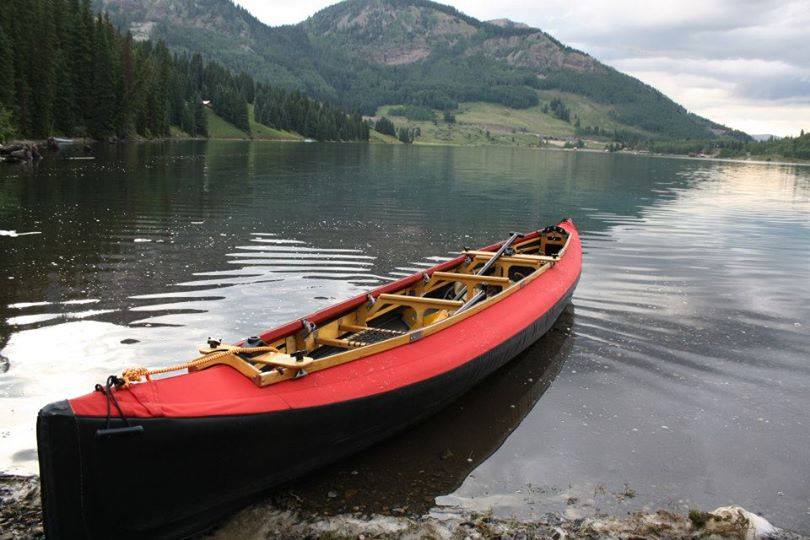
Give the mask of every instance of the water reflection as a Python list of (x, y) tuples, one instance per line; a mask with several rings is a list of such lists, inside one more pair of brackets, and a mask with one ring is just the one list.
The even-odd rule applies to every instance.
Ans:
[(436, 497), (454, 492), (472, 471), (494, 453), (534, 407), (560, 371), (571, 351), (574, 339), (571, 333), (574, 317), (573, 306), (563, 313), (549, 333), (510, 363), (446, 409), (406, 432), (308, 477), (283, 487), (271, 496), (276, 507), (333, 513), (352, 512), (372, 513), (389, 512), (421, 515), (434, 506)]

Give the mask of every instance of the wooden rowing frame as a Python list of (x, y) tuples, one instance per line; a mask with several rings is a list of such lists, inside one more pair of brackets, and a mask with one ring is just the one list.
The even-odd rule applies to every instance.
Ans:
[[(508, 253), (499, 257), (490, 268), (491, 274), (477, 275), (475, 271), (496, 256), (496, 251), (465, 250), (461, 253), (463, 257), (452, 270), (425, 272), (421, 281), (392, 293), (370, 294), (366, 303), (315, 328), (305, 322), (302, 330), (267, 344), (272, 351), (250, 356), (239, 353), (239, 346), (224, 346), (199, 350), (204, 355), (190, 363), (189, 371), (197, 371), (215, 365), (229, 365), (261, 386), (265, 386), (343, 364), (424, 338), (476, 314), (509, 296), (537, 278), (554, 265), (564, 255), (570, 236), (561, 228), (554, 230), (514, 244)], [(408, 329), (400, 330), (373, 326), (374, 322), (397, 310)], [(465, 287), (464, 300), (451, 300), (428, 295), (445, 287), (454, 291)], [(467, 309), (460, 309), (483, 289), (490, 295)], [(376, 342), (364, 341), (363, 333), (390, 336)], [(324, 346), (331, 349), (319, 358), (312, 355)], [(527, 269), (517, 274), (511, 271), (516, 268)], [(554, 255), (546, 255), (550, 247)], [(231, 354), (216, 354), (225, 351)]]

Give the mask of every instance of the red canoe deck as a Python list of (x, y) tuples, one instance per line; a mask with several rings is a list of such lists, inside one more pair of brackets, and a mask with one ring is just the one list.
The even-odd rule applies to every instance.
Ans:
[[(571, 233), (568, 250), (553, 267), (514, 293), (478, 313), (420, 340), (303, 377), (260, 388), (231, 367), (217, 366), (201, 371), (145, 382), (115, 392), (125, 416), (141, 418), (158, 417), (183, 418), (255, 414), (325, 405), (379, 394), (426, 380), (459, 367), (519, 333), (552, 308), (577, 282), (581, 269), (581, 246), (577, 230), (569, 220), (559, 224)], [(104, 417), (107, 413), (107, 401), (99, 391), (69, 401), (76, 416)], [(361, 295), (306, 318), (317, 323), (366, 301)], [(263, 334), (262, 338), (267, 340), (301, 326), (298, 320)], [(421, 278), (420, 273), (380, 288), (379, 292), (389, 292)], [(427, 271), (442, 270), (455, 262), (449, 261)]]

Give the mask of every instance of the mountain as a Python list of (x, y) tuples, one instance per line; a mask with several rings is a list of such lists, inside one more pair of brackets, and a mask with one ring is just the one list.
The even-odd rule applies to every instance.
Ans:
[(312, 59), (318, 57), (307, 36), (300, 27), (290, 26), (271, 28), (260, 22), (247, 11), (228, 0), (93, 0), (95, 11), (106, 11), (116, 24), (131, 31), (136, 39), (164, 40), (172, 50), (182, 52), (200, 52), (207, 58), (219, 61), (235, 71), (246, 71), (259, 81), (270, 82), (290, 89), (297, 88), (305, 89), (316, 97), (327, 99), (338, 99), (333, 88), (319, 74)]
[(502, 18), (498, 19), (494, 19), (487, 21), (490, 24), (506, 28), (518, 28), (527, 29), (531, 27), (524, 23), (516, 22), (506, 18)]
[(298, 88), (315, 97), (373, 116), (383, 105), (408, 104), (441, 110), (456, 109), (460, 103), (486, 103), (565, 118), (559, 108), (549, 112), (548, 105), (557, 98), (571, 110), (569, 131), (593, 133), (606, 131), (626, 137), (657, 138), (713, 138), (719, 136), (748, 137), (689, 112), (655, 89), (604, 64), (584, 52), (568, 47), (543, 31), (504, 19), (487, 22), (470, 17), (451, 7), (426, 0), (349, 0), (327, 7), (296, 26), (268, 27), (229, 0), (95, 0), (95, 8), (107, 11), (115, 23), (129, 28), (137, 38), (163, 39), (175, 51), (199, 52), (238, 71), (246, 71), (261, 81), (288, 88)]

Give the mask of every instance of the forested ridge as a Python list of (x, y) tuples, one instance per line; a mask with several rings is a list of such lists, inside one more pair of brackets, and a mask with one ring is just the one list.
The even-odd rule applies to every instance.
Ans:
[(229, 0), (162, 1), (132, 0), (93, 0), (99, 6), (110, 11), (114, 20), (125, 27), (148, 28), (150, 36), (164, 39), (173, 50), (197, 53), (253, 75), (257, 82), (288, 90), (298, 89), (308, 96), (371, 116), (383, 105), (405, 104), (442, 111), (456, 111), (462, 102), (488, 102), (520, 110), (544, 104), (538, 92), (559, 91), (585, 96), (598, 107), (611, 109), (611, 121), (589, 127), (627, 133), (623, 140), (635, 137), (679, 139), (688, 138), (712, 139), (731, 130), (689, 112), (653, 88), (563, 44), (537, 28), (501, 26), (472, 18), (448, 6), (426, 0), (350, 0), (333, 4), (299, 24), (270, 28)]
[(810, 160), (810, 133), (806, 133), (802, 130), (799, 136), (793, 137), (773, 138), (763, 141), (725, 139), (707, 140), (671, 140), (649, 141), (638, 146), (654, 152), (674, 154), (715, 154), (719, 157), (727, 158), (746, 157), (762, 157), (777, 156), (792, 159)]
[(307, 137), (319, 140), (369, 140), (369, 127), (360, 114), (356, 113), (347, 116), (340, 108), (309, 99), (298, 91), (287, 92), (281, 89), (259, 84), (255, 88), (254, 114), (256, 121), (284, 130), (294, 131)]
[[(234, 74), (226, 67), (214, 61), (204, 62), (200, 54), (171, 53), (163, 42), (135, 42), (129, 33), (122, 34), (105, 14), (94, 14), (90, 0), (6, 0), (0, 12), (0, 140), (10, 137), (45, 138), (53, 135), (84, 136), (98, 139), (169, 136), (173, 125), (194, 136), (207, 136), (207, 127), (204, 100), (217, 114), (249, 134), (248, 104), (254, 103), (258, 92), (263, 102), (256, 120), (275, 128), (296, 131), (319, 140), (352, 140), (368, 138), (368, 129), (358, 114), (349, 115), (332, 106), (322, 104), (298, 93), (256, 84), (251, 76), (244, 73)], [(265, 114), (269, 110), (277, 111), (275, 115)]]
[[(378, 131), (401, 139), (401, 124), (406, 121), (454, 124), (471, 102), (497, 103), (513, 109), (536, 110), (568, 124), (571, 135), (615, 142), (618, 146), (669, 152), (805, 156), (806, 138), (755, 143), (746, 134), (726, 128), (691, 113), (655, 89), (562, 44), (535, 28), (503, 27), (471, 18), (452, 8), (426, 0), (352, 0), (331, 6), (298, 25), (269, 28), (229, 0), (162, 0), (5, 0), (0, 11), (0, 141), (11, 137), (88, 136), (99, 140), (168, 137), (173, 126), (192, 136), (207, 137), (209, 130), (206, 106), (242, 132), (250, 134), (252, 121), (319, 140), (367, 140), (369, 127), (360, 114), (374, 115), (384, 105), (399, 104), (386, 112), (397, 124), (385, 119), (376, 123)], [(420, 53), (422, 45), (430, 51), (416, 60), (389, 63), (371, 58), (379, 46), (394, 44), (393, 54)], [(153, 40), (137, 41), (125, 29), (145, 35), (138, 25), (147, 21)], [(531, 63), (568, 57), (578, 68)], [(550, 50), (549, 57), (533, 56), (536, 50)], [(548, 122), (535, 130), (542, 136)], [(214, 131), (223, 124), (216, 119)]]

